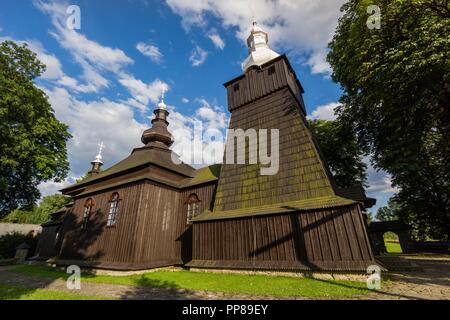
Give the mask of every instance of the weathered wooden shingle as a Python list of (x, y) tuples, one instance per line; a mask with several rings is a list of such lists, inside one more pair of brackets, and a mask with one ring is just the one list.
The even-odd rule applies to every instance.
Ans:
[[(222, 168), (215, 199), (214, 212), (222, 216), (221, 212), (269, 205), (280, 204), (288, 202), (336, 196), (324, 163), (314, 143), (312, 136), (307, 127), (306, 119), (301, 105), (297, 96), (288, 84), (289, 73), (286, 73), (285, 60), (281, 59), (274, 62), (275, 74), (270, 76), (268, 87), (275, 88), (268, 91), (269, 95), (261, 95), (262, 91), (252, 87), (249, 83), (256, 82), (255, 86), (264, 81), (269, 65), (259, 71), (259, 78), (255, 78), (252, 70), (243, 77), (238, 78), (239, 89), (234, 91), (232, 82), (228, 84), (229, 96), (233, 100), (233, 96), (238, 95), (239, 91), (244, 91), (243, 95), (248, 97), (235, 103), (230, 102), (231, 117), (230, 128), (237, 129), (267, 129), (269, 133), (271, 129), (279, 129), (279, 144), (271, 147), (279, 148), (279, 172), (274, 175), (260, 175), (261, 164), (231, 164), (225, 163)], [(253, 77), (247, 81), (247, 77)], [(269, 147), (268, 153), (272, 152)]]

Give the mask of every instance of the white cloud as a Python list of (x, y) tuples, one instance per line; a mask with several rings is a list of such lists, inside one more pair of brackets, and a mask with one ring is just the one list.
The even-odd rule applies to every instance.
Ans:
[(196, 110), (196, 114), (197, 118), (207, 122), (207, 127), (220, 130), (225, 130), (228, 124), (228, 120), (227, 116), (224, 111), (223, 108), (216, 105), (211, 105), (206, 99), (202, 98), (195, 99), (202, 105)]
[(147, 84), (142, 81), (137, 79), (130, 75), (122, 75), (124, 76), (118, 80), (127, 89), (133, 97), (127, 101), (131, 105), (138, 108), (142, 111), (145, 112), (150, 101), (156, 103), (158, 100), (162, 92), (168, 90), (169, 86), (165, 83), (158, 79), (155, 79), (152, 83)]
[(367, 165), (367, 171), (368, 181), (369, 187), (367, 188), (367, 192), (371, 193), (386, 194), (390, 193), (394, 194), (399, 192), (399, 189), (397, 187), (393, 187), (391, 177), (388, 173), (382, 170), (376, 170), (370, 162), (369, 157), (365, 157), (363, 160)]
[(400, 190), (399, 189), (392, 186), (392, 182), (390, 177), (386, 176), (382, 178), (382, 179), (369, 181), (370, 187), (366, 190), (369, 192), (392, 193), (396, 193)]
[(36, 53), (37, 57), (40, 61), (46, 65), (46, 70), (41, 76), (42, 79), (50, 80), (61, 79), (64, 75), (60, 61), (52, 54), (50, 54), (45, 50), (40, 42), (35, 40), (18, 40), (11, 37), (0, 37), (0, 43), (7, 40), (16, 42), (21, 45), (26, 44), (30, 50)]
[(134, 117), (133, 109), (126, 104), (103, 99), (88, 101), (79, 100), (71, 95), (65, 88), (54, 88), (52, 89), (45, 89), (49, 97), (50, 102), (54, 109), (57, 118), (68, 125), (73, 138), (69, 140), (68, 147), (69, 160), (71, 165), (71, 176), (81, 176), (90, 169), (90, 162), (98, 152), (98, 143), (103, 140), (106, 146), (103, 153), (103, 159), (105, 166), (109, 166), (126, 157), (131, 151), (134, 146), (140, 145), (140, 139), (142, 132), (151, 124), (143, 124), (136, 121)]
[[(199, 107), (192, 116), (186, 116), (176, 111), (172, 105), (168, 107), (170, 112), (169, 117), (169, 131), (173, 134), (175, 141), (173, 148), (174, 152), (180, 155), (182, 160), (187, 163), (192, 164), (198, 167), (222, 161), (223, 155), (226, 130), (229, 120), (222, 106), (213, 105), (203, 98), (199, 98), (194, 100), (199, 103)], [(202, 143), (198, 144), (194, 143), (194, 130), (201, 130), (202, 138)], [(206, 150), (217, 150), (217, 154)], [(186, 151), (186, 145), (191, 147)], [(194, 157), (200, 154), (200, 159)], [(209, 138), (214, 135), (214, 140)]]
[(322, 49), (316, 51), (311, 54), (306, 64), (310, 66), (312, 75), (313, 74), (324, 74), (328, 76), (331, 75), (332, 71), (330, 64), (326, 61), (327, 51), (326, 49)]
[(223, 50), (225, 46), (225, 42), (217, 32), (216, 30), (212, 30), (207, 34), (208, 38), (212, 41), (216, 48)]
[(194, 67), (199, 66), (205, 62), (207, 58), (208, 54), (208, 52), (204, 50), (200, 47), (197, 44), (194, 49), (191, 52), (191, 56), (190, 54), (189, 60)]
[(251, 26), (252, 16), (256, 17), (259, 25), (269, 32), (269, 40), (276, 49), (285, 51), (299, 57), (303, 57), (314, 70), (314, 72), (323, 72), (327, 73), (329, 69), (325, 67), (323, 51), (331, 39), (341, 13), (340, 8), (346, 0), (286, 0), (274, 1), (252, 0), (247, 1), (235, 0), (206, 0), (198, 1), (176, 0), (165, 0), (171, 9), (182, 17), (183, 26), (187, 29), (194, 25), (206, 27), (208, 23), (206, 17), (211, 14), (220, 20), (224, 28), (237, 27), (236, 36), (243, 41), (248, 37)]
[(133, 63), (133, 60), (126, 55), (122, 50), (101, 45), (98, 43), (87, 38), (75, 30), (69, 29), (65, 25), (67, 3), (57, 2), (45, 2), (36, 0), (32, 3), (43, 12), (49, 15), (55, 30), (50, 33), (59, 43), (63, 48), (69, 51), (73, 58), (81, 67), (83, 71), (82, 77), (86, 83), (85, 90), (96, 91), (109, 85), (109, 80), (106, 79), (103, 73), (111, 72), (116, 74), (120, 74), (125, 66)]
[(77, 178), (73, 177), (71, 177), (61, 182), (48, 181), (43, 183), (39, 184), (38, 188), (41, 194), (41, 197), (46, 197), (44, 196), (52, 195), (56, 193), (60, 190), (71, 185), (71, 184), (75, 183)]
[(151, 60), (156, 63), (161, 63), (163, 58), (163, 54), (160, 52), (159, 48), (155, 46), (150, 44), (145, 44), (144, 42), (140, 42), (136, 45), (136, 49), (144, 55), (150, 57)]
[(335, 120), (336, 118), (335, 112), (335, 108), (339, 106), (340, 104), (336, 102), (332, 102), (327, 104), (319, 106), (313, 111), (309, 117), (310, 119), (317, 120), (317, 119), (324, 120)]
[(36, 40), (20, 40), (9, 37), (0, 37), (0, 42), (7, 40), (13, 41), (19, 44), (26, 44), (29, 48), (31, 50), (36, 53), (37, 57), (42, 63), (46, 65), (46, 70), (40, 77), (40, 79), (69, 88), (74, 91), (83, 93), (95, 91), (95, 87), (89, 84), (85, 85), (80, 84), (76, 79), (71, 77), (67, 75), (63, 72), (61, 62), (54, 54), (48, 53), (41, 43)]
[(181, 99), (182, 103), (186, 104), (189, 103), (189, 99), (184, 97)]
[(63, 78), (65, 75), (62, 69), (61, 64), (59, 60), (55, 55), (47, 53), (40, 42), (32, 40), (27, 40), (29, 41), (25, 41), (28, 45), (31, 50), (36, 53), (39, 60), (46, 65), (46, 71), (40, 76), (44, 79), (54, 80)]
[[(112, 76), (129, 91), (131, 98), (125, 101), (126, 104), (145, 112), (150, 101), (156, 102), (163, 88), (168, 89), (168, 85), (158, 79), (148, 84), (145, 83), (126, 72), (125, 67), (135, 62), (130, 58), (120, 49), (104, 46), (65, 26), (65, 10), (67, 5), (63, 3), (45, 2), (39, 0), (35, 0), (34, 3), (39, 9), (50, 16), (55, 30), (50, 33), (59, 41), (60, 45), (68, 51), (83, 70), (81, 78), (85, 80), (85, 84), (81, 84), (75, 79), (62, 74), (58, 80), (58, 84), (68, 87), (79, 92), (97, 92), (102, 88), (109, 86)], [(152, 54), (153, 59), (159, 60), (162, 56), (157, 48), (141, 43), (137, 44), (138, 50), (142, 50), (143, 54)], [(58, 63), (47, 58), (55, 66), (54, 70), (57, 70)]]
[[(43, 195), (51, 194), (62, 188), (74, 183), (75, 179), (84, 175), (90, 168), (90, 161), (93, 160), (98, 151), (98, 142), (103, 141), (106, 146), (103, 153), (104, 168), (108, 167), (128, 156), (133, 148), (141, 145), (140, 138), (144, 130), (151, 126), (150, 122), (146, 123), (140, 123), (134, 118), (133, 107), (125, 102), (119, 102), (106, 99), (96, 99), (88, 101), (81, 100), (73, 96), (64, 88), (48, 88), (44, 87), (57, 118), (68, 125), (73, 138), (69, 140), (67, 148), (71, 167), (68, 180), (60, 183), (50, 182), (42, 183), (39, 187)], [(203, 133), (210, 132), (217, 133), (224, 136), (229, 120), (223, 108), (201, 98), (194, 100), (200, 105), (193, 115), (184, 115), (177, 111), (174, 106), (169, 105), (169, 131), (173, 133), (176, 142), (189, 143), (193, 140), (193, 128), (195, 121), (201, 121), (203, 128)], [(223, 153), (223, 141), (204, 141), (201, 147), (206, 148), (213, 146), (220, 150), (218, 158), (222, 159)], [(212, 162), (215, 158), (207, 153), (204, 161)], [(184, 158), (187, 163), (192, 160)]]

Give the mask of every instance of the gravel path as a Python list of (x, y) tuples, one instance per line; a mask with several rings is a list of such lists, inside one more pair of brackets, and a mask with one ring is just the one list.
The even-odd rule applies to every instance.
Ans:
[[(361, 297), (363, 299), (377, 300), (388, 299), (394, 299), (398, 300), (407, 299), (450, 299), (450, 259), (446, 260), (441, 260), (420, 258), (413, 261), (420, 265), (424, 270), (424, 272), (417, 273), (398, 273), (390, 275), (391, 281), (380, 290)], [(219, 299), (257, 300), (264, 299), (280, 299), (280, 297), (260, 296), (238, 295), (200, 291), (192, 291), (180, 289), (169, 289), (111, 284), (107, 284), (88, 282), (81, 283), (81, 290), (76, 290), (76, 292), (84, 295), (107, 297), (119, 299), (148, 299), (155, 300), (178, 299), (194, 299), (192, 300)], [(31, 290), (38, 288), (44, 288), (49, 290), (68, 291), (65, 281), (40, 278), (13, 272), (10, 267), (0, 267), (0, 284), (25, 286)]]
[(366, 297), (369, 299), (394, 299), (399, 300), (420, 299), (443, 300), (450, 300), (450, 258), (437, 259), (421, 257), (409, 257), (406, 259), (410, 259), (416, 264), (423, 268), (423, 272), (411, 272), (395, 273), (389, 276), (393, 282), (377, 292), (371, 293)]

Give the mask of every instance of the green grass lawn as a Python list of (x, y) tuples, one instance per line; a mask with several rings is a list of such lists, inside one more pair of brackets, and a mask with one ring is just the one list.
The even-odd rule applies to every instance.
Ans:
[(0, 284), (0, 300), (103, 300), (108, 299), (107, 297), (93, 296), (89, 296), (78, 294), (59, 291), (48, 290), (44, 289), (33, 289), (17, 286), (4, 285)]
[[(365, 282), (347, 281), (325, 280), (279, 276), (251, 275), (235, 274), (223, 274), (202, 272), (182, 271), (156, 271), (140, 275), (122, 276), (106, 276), (100, 275), (82, 274), (82, 281), (86, 281), (102, 283), (131, 285), (136, 286), (148, 286), (153, 287), (211, 291), (238, 294), (279, 296), (324, 297), (352, 297), (368, 293)], [(68, 275), (63, 272), (54, 270), (48, 267), (40, 266), (16, 266), (13, 271), (44, 278), (65, 279)]]
[(401, 247), (399, 243), (397, 242), (391, 242), (385, 241), (385, 245), (386, 247), (387, 253), (402, 253)]

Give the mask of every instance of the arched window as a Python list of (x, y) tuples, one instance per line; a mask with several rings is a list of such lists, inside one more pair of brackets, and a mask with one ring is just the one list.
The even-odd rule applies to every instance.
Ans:
[(116, 224), (117, 216), (119, 205), (119, 199), (120, 201), (119, 195), (116, 191), (115, 193), (113, 193), (110, 200), (110, 204), (107, 222), (107, 226), (113, 226)]
[(196, 194), (192, 194), (188, 197), (187, 202), (187, 224), (190, 224), (192, 219), (199, 214), (199, 205), (200, 201), (197, 195)]
[(82, 224), (82, 228), (83, 230), (87, 229), (88, 224), (91, 212), (94, 205), (93, 199), (92, 198), (88, 198), (90, 199), (87, 199), (84, 206), (83, 219)]

